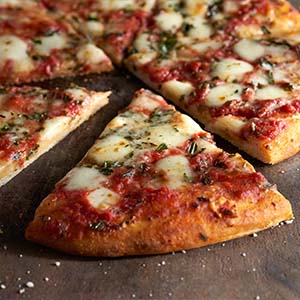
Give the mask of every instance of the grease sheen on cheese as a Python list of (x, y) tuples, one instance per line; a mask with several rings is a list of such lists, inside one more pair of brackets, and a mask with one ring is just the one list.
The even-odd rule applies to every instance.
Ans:
[(84, 64), (92, 64), (90, 65), (98, 64), (108, 59), (107, 58), (107, 57), (103, 51), (99, 48), (92, 44), (85, 44), (87, 45), (83, 45), (77, 54), (77, 58), (79, 61), (80, 62)]
[(58, 50), (63, 49), (67, 47), (67, 42), (66, 37), (65, 37), (60, 34), (56, 33), (50, 36), (46, 36), (38, 38), (38, 43), (34, 43), (34, 47), (38, 54), (46, 56), (51, 54), (51, 50), (57, 49)]
[(111, 190), (104, 187), (99, 187), (99, 188), (91, 192), (87, 197), (88, 200), (91, 205), (95, 208), (100, 210), (104, 210), (114, 205), (119, 201), (120, 197), (118, 194)]
[(214, 77), (215, 76), (216, 76), (225, 81), (231, 82), (235, 80), (239, 80), (243, 78), (244, 74), (245, 74), (252, 71), (254, 67), (250, 64), (244, 61), (231, 58), (226, 58), (217, 63), (216, 64), (212, 73)]
[(165, 96), (170, 98), (172, 99), (181, 100), (181, 98), (190, 95), (194, 90), (194, 88), (192, 84), (188, 82), (182, 82), (174, 79), (163, 83), (162, 86), (162, 91)]
[(207, 106), (212, 107), (216, 107), (221, 106), (227, 102), (227, 101), (234, 100), (239, 100), (241, 94), (243, 90), (243, 88), (240, 84), (228, 83), (212, 88), (206, 97), (205, 101)]
[(98, 187), (99, 187), (100, 183), (106, 181), (106, 177), (100, 173), (97, 169), (85, 167), (75, 167), (67, 176), (67, 183), (65, 187), (66, 190), (79, 190), (83, 189), (92, 190)]
[(253, 40), (245, 39), (241, 39), (234, 47), (234, 51), (242, 58), (249, 61), (253, 61), (259, 58), (264, 55), (265, 51), (265, 47)]

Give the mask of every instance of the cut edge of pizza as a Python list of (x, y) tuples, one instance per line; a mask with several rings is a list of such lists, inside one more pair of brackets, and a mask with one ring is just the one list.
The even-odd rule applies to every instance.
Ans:
[(61, 180), (49, 196), (45, 198), (37, 209), (33, 220), (26, 229), (26, 239), (72, 254), (88, 256), (121, 256), (165, 253), (204, 246), (248, 235), (276, 225), (285, 220), (293, 218), (291, 205), (262, 174), (255, 172), (254, 168), (238, 154), (229, 154), (216, 147), (210, 134), (202, 130), (198, 124), (189, 117), (177, 111), (161, 97), (146, 90), (137, 91), (131, 104), (109, 123), (99, 138), (80, 163)]
[[(2, 29), (0, 36), (0, 68), (1, 72), (0, 77), (0, 85), (9, 85), (40, 81), (53, 78), (96, 73), (108, 72), (113, 70), (112, 62), (102, 49), (94, 44), (91, 39), (78, 30), (69, 22), (63, 18), (50, 13), (38, 7), (26, 7), (24, 8), (4, 8), (0, 10), (4, 20), (0, 20), (0, 25)], [(16, 23), (13, 27), (12, 22)]]
[(38, 87), (29, 86), (17, 87), (9, 87), (5, 89), (1, 89), (0, 100), (0, 125), (1, 129), (0, 142), (0, 186), (5, 184), (39, 157), (50, 149), (102, 107), (108, 103), (108, 97), (111, 92), (98, 92), (90, 91), (82, 87), (72, 85), (68, 88), (63, 90), (57, 88), (49, 90)]

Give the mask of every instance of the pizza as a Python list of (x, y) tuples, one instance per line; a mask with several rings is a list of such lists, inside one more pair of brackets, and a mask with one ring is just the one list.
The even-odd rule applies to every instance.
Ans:
[(53, 191), (40, 205), (26, 231), (26, 239), (69, 253), (90, 256), (112, 256), (135, 255), (163, 253), (199, 247), (247, 235), (276, 225), (282, 221), (292, 218), (291, 205), (262, 174), (255, 172), (254, 168), (238, 154), (229, 154), (218, 148), (215, 144), (211, 135), (205, 131), (189, 117), (176, 111), (173, 106), (167, 104), (162, 97), (145, 90), (139, 90), (135, 95), (131, 104), (109, 123), (94, 145), (79, 164), (58, 183)]
[(60, 89), (56, 88), (49, 90), (38, 87), (29, 86), (2, 88), (0, 91), (0, 186), (6, 183), (17, 174), (41, 155), (47, 151), (77, 127), (108, 102), (108, 92), (95, 92), (89, 91), (84, 88), (73, 85), (66, 89)]
[(273, 164), (292, 156), (300, 150), (300, 130), (299, 69), (300, 65), (299, 54), (300, 32), (296, 21), (300, 14), (286, 2), (262, 1), (215, 1), (213, 6), (208, 2), (186, 1), (180, 9), (171, 1), (161, 1), (154, 14), (153, 19), (137, 36), (128, 52), (125, 64), (131, 71), (151, 87), (158, 91), (205, 125), (207, 129), (218, 134), (252, 156), (264, 162)]
[(77, 74), (99, 73), (112, 70), (112, 64), (110, 60), (103, 51), (92, 42), (83, 34), (75, 29), (71, 24), (62, 18), (54, 15), (48, 14), (47, 11), (34, 6), (14, 7), (5, 7), (0, 5), (0, 85), (15, 84), (44, 80), (56, 77), (70, 76)]
[(128, 48), (132, 44), (133, 40), (137, 34), (146, 24), (148, 20), (152, 16), (151, 11), (155, 4), (155, 0), (130, 0), (116, 1), (112, 0), (108, 1), (91, 0), (87, 1), (75, 1), (67, 0), (58, 2), (53, 0), (42, 0), (41, 2), (47, 10), (51, 13), (64, 18), (70, 22), (78, 30), (89, 37), (94, 43), (103, 49), (116, 64), (121, 64)]

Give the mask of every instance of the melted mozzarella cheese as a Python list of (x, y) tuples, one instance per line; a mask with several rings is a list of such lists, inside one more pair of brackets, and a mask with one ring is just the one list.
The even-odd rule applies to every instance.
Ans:
[(224, 12), (227, 13), (232, 13), (238, 11), (239, 7), (238, 2), (237, 4), (236, 0), (226, 0), (228, 1), (224, 1), (223, 6)]
[(270, 85), (257, 90), (255, 94), (255, 98), (259, 100), (264, 100), (280, 98), (284, 98), (288, 97), (288, 92), (281, 88), (276, 86)]
[(186, 23), (191, 25), (191, 27), (189, 31), (188, 30), (188, 35), (193, 38), (200, 39), (205, 39), (209, 38), (212, 33), (212, 28), (202, 16), (195, 16), (187, 18), (185, 20)]
[(65, 91), (71, 94), (75, 97), (76, 100), (82, 100), (86, 99), (89, 95), (83, 90), (79, 88), (70, 88)]
[(206, 10), (207, 5), (213, 4), (214, 0), (186, 0), (184, 1), (186, 12), (190, 15), (205, 15), (207, 8)]
[(254, 67), (250, 64), (244, 61), (230, 58), (228, 58), (220, 61), (221, 62), (216, 63), (215, 67), (212, 73), (213, 75), (218, 77), (223, 80), (231, 82), (235, 80), (241, 80), (244, 75), (245, 74), (252, 71)]
[(44, 128), (43, 133), (41, 137), (46, 140), (50, 140), (56, 136), (58, 131), (61, 131), (64, 126), (65, 128), (70, 121), (70, 117), (64, 116), (60, 116), (51, 119), (47, 119), (44, 124)]
[(116, 0), (103, 0), (98, 2), (102, 10), (107, 11), (122, 9), (134, 6), (135, 2), (134, 0), (124, 0), (120, 1)]
[(137, 51), (140, 52), (148, 52), (153, 51), (152, 44), (149, 39), (150, 38), (150, 34), (146, 33), (143, 33), (139, 35), (134, 42), (134, 46)]
[(103, 51), (99, 48), (92, 44), (86, 44), (81, 47), (77, 54), (77, 58), (80, 63), (87, 64), (92, 64), (90, 65), (98, 64), (108, 59), (107, 58), (107, 57)]
[(90, 193), (87, 197), (88, 200), (91, 205), (95, 208), (100, 210), (104, 210), (114, 205), (120, 200), (120, 196), (116, 193), (115, 192), (104, 187), (101, 187)]
[(128, 140), (127, 140), (120, 136), (116, 135), (110, 135), (105, 138), (98, 141), (92, 148), (89, 152), (88, 155), (91, 159), (95, 160), (97, 163), (102, 163), (105, 161), (111, 161), (113, 162), (118, 161), (122, 161), (126, 159), (126, 155), (129, 155), (134, 149), (129, 145)]
[(176, 12), (160, 12), (155, 18), (156, 21), (160, 29), (164, 31), (175, 31), (180, 28), (183, 22), (183, 20), (182, 15)]
[(185, 179), (186, 178), (191, 178), (193, 177), (193, 173), (189, 165), (189, 161), (184, 156), (178, 155), (172, 155), (174, 156), (169, 156), (158, 161), (156, 165), (157, 169), (162, 171), (166, 173), (167, 179), (167, 186), (172, 189), (176, 189), (186, 184)]
[(181, 115), (180, 126), (176, 129), (183, 134), (185, 134), (189, 139), (193, 135), (202, 131), (204, 130), (199, 126), (199, 124), (195, 122), (192, 118), (186, 115), (183, 114)]
[(149, 63), (154, 60), (157, 56), (157, 53), (155, 52), (149, 52), (147, 53), (139, 53), (133, 54), (130, 58), (130, 60), (134, 62), (135, 65), (140, 66), (144, 65), (145, 64)]
[(46, 56), (50, 54), (51, 50), (58, 49), (63, 49), (67, 47), (67, 43), (66, 38), (61, 35), (61, 34), (56, 33), (50, 36), (46, 36), (38, 38), (39, 43), (34, 43), (34, 48), (39, 55), (43, 55)]
[(214, 41), (209, 41), (205, 42), (197, 43), (190, 45), (190, 48), (196, 51), (200, 54), (202, 54), (211, 49), (215, 50), (221, 47), (222, 45), (221, 43)]
[(253, 61), (259, 58), (264, 55), (265, 51), (265, 47), (261, 45), (257, 42), (252, 40), (246, 39), (241, 39), (234, 47), (234, 51), (242, 58), (249, 61)]
[(205, 100), (206, 105), (210, 107), (216, 107), (221, 106), (227, 102), (227, 101), (234, 100), (239, 100), (241, 94), (243, 90), (243, 88), (241, 85), (232, 83), (229, 83), (222, 85), (212, 88), (208, 94)]
[(26, 43), (21, 39), (15, 36), (11, 35), (4, 35), (0, 37), (0, 64), (4, 64), (6, 60), (13, 60), (14, 64), (13, 65), (14, 70), (22, 72), (23, 71), (25, 72), (33, 69), (33, 65), (31, 60), (27, 53), (28, 48)]
[(160, 125), (149, 129), (150, 134), (148, 138), (146, 140), (150, 143), (152, 143), (158, 146), (161, 144), (165, 143), (168, 147), (177, 147), (183, 145), (185, 141), (186, 142), (187, 138), (188, 137), (177, 130), (170, 124), (162, 124)]
[[(142, 94), (138, 97), (135, 97), (133, 101), (131, 103), (129, 107), (134, 106), (138, 106), (139, 108), (148, 110), (152, 111), (159, 107), (160, 107), (161, 103), (157, 98), (150, 98), (149, 95), (146, 95)], [(137, 116), (136, 114), (135, 118)], [(162, 101), (162, 98), (161, 99)]]
[(165, 96), (171, 99), (180, 100), (186, 96), (190, 95), (194, 90), (194, 88), (192, 84), (188, 82), (183, 82), (176, 80), (169, 80), (171, 81), (164, 82), (162, 85), (162, 91)]
[(219, 129), (236, 133), (239, 133), (244, 126), (245, 126), (247, 122), (246, 122), (240, 118), (235, 116), (227, 115), (229, 116), (225, 116), (219, 117), (217, 118), (213, 125), (214, 128), (218, 128)]
[(94, 37), (98, 36), (102, 36), (102, 35), (104, 31), (104, 26), (101, 22), (92, 20), (90, 21), (85, 22), (84, 27), (85, 31), (89, 34)]
[(106, 177), (97, 170), (93, 168), (83, 167), (76, 167), (67, 175), (67, 179), (65, 187), (66, 190), (78, 190), (85, 189), (92, 190), (98, 187), (102, 182), (106, 181)]

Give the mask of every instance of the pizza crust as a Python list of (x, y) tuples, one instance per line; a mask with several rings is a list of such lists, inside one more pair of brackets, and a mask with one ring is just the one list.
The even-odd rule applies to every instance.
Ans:
[[(82, 239), (71, 239), (62, 237), (58, 239), (51, 239), (43, 230), (43, 224), (42, 217), (45, 215), (51, 215), (51, 209), (59, 205), (60, 200), (51, 195), (46, 198), (36, 212), (33, 223), (32, 221), (26, 231), (26, 238), (30, 240), (64, 252), (77, 255), (92, 256), (120, 256), (154, 254), (164, 253), (200, 247), (237, 238), (257, 232), (277, 225), (282, 221), (293, 218), (291, 206), (289, 202), (281, 195), (277, 191), (270, 190), (261, 196), (264, 198), (255, 203), (245, 202), (239, 203), (240, 207), (239, 217), (235, 219), (233, 224), (228, 224), (225, 219), (220, 218), (213, 216), (211, 210), (206, 206), (199, 210), (192, 211), (188, 210), (180, 214), (157, 219), (149, 221), (139, 221), (110, 232), (99, 232), (90, 229), (74, 228), (75, 231), (82, 232)], [(72, 227), (74, 224), (66, 224)]]
[(43, 136), (44, 130), (40, 132), (40, 139), (38, 143), (39, 147), (35, 153), (31, 155), (29, 159), (25, 161), (23, 165), (20, 167), (17, 161), (6, 161), (1, 165), (0, 172), (0, 186), (4, 185), (43, 154), (48, 151), (71, 132), (74, 130), (85, 121), (98, 110), (102, 107), (108, 103), (108, 97), (110, 94), (110, 92), (97, 92), (91, 96), (92, 100), (89, 104), (86, 105), (80, 114), (73, 118), (67, 117), (65, 118), (65, 122), (61, 123), (56, 133), (52, 135), (48, 138)]

